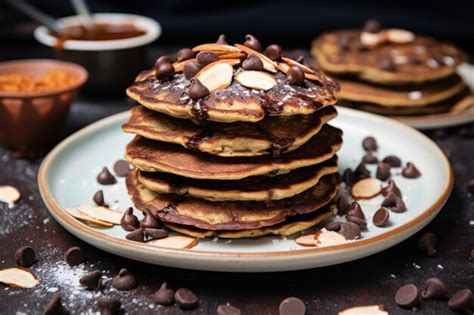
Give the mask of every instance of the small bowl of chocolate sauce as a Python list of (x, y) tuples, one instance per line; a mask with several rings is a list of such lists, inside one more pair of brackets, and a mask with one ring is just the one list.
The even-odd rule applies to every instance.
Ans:
[(41, 43), (52, 48), (57, 58), (77, 63), (85, 67), (89, 73), (89, 79), (84, 88), (85, 92), (97, 95), (124, 95), (124, 89), (132, 83), (137, 73), (147, 67), (145, 47), (156, 40), (161, 35), (161, 25), (153, 19), (147, 17), (129, 14), (101, 13), (92, 15), (94, 23), (90, 28), (83, 27), (76, 16), (63, 18), (58, 20), (64, 31), (59, 34), (55, 34), (43, 26), (38, 27), (34, 33), (35, 38)]

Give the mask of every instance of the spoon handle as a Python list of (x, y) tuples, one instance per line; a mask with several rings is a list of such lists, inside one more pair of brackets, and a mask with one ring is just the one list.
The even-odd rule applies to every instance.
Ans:
[(40, 11), (25, 1), (23, 0), (5, 0), (8, 4), (27, 15), (41, 24), (44, 25), (54, 32), (54, 33), (59, 34), (62, 32), (62, 28), (58, 22), (52, 17)]
[(71, 0), (71, 2), (75, 10), (79, 17), (80, 22), (85, 28), (89, 29), (93, 28), (94, 23), (92, 18), (88, 7), (85, 1), (86, 0)]

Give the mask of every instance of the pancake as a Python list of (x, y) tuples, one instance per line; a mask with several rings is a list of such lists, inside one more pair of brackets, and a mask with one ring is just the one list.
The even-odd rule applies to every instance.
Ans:
[(320, 132), (304, 145), (297, 150), (282, 155), (278, 158), (274, 158), (269, 155), (256, 157), (242, 157), (224, 158), (198, 152), (193, 152), (177, 145), (149, 140), (138, 136), (128, 144), (126, 148), (125, 157), (129, 162), (141, 171), (154, 172), (164, 172), (190, 178), (220, 180), (235, 180), (247, 177), (268, 174), (275, 175), (284, 173), (302, 167), (314, 165), (330, 159), (340, 148), (342, 144), (342, 131), (328, 125), (324, 125)]
[(163, 194), (170, 193), (177, 195), (189, 196), (214, 201), (259, 201), (278, 200), (291, 197), (304, 191), (316, 185), (322, 176), (338, 172), (337, 155), (332, 158), (322, 163), (312, 166), (298, 169), (284, 175), (274, 176), (253, 176), (238, 181), (232, 180), (202, 180), (185, 178), (167, 173), (158, 173), (138, 172), (139, 181), (150, 190)]
[(266, 202), (237, 201), (231, 202), (212, 202), (191, 197), (178, 197), (168, 194), (160, 194), (152, 192), (139, 182), (137, 169), (129, 173), (126, 181), (128, 192), (137, 209), (142, 211), (146, 209), (163, 222), (192, 226), (197, 228), (209, 230), (239, 230), (252, 229), (270, 226), (283, 222), (289, 217), (314, 212), (328, 204), (338, 193), (340, 179), (337, 173), (324, 176), (317, 185), (296, 196), (278, 201)]
[(301, 115), (282, 117), (267, 117), (259, 122), (255, 123), (236, 122), (227, 124), (210, 122), (204, 126), (197, 125), (187, 120), (174, 118), (145, 108), (141, 106), (134, 107), (129, 121), (122, 127), (125, 132), (133, 133), (148, 139), (177, 144), (187, 148), (223, 157), (242, 156), (258, 156), (270, 153), (275, 156), (283, 152), (292, 151), (298, 148), (305, 143), (318, 132), (324, 124), (337, 116), (337, 112), (333, 106), (325, 107), (310, 115)]
[[(459, 65), (467, 60), (467, 56), (453, 45), (441, 42), (429, 37), (417, 35), (412, 42), (405, 44), (386, 43), (372, 48), (360, 49), (360, 37), (361, 31), (356, 29), (334, 31), (323, 34), (312, 43), (312, 53), (317, 59), (319, 64), (325, 71), (335, 74), (354, 74), (366, 81), (383, 84), (395, 84), (408, 82), (417, 83), (440, 79), (454, 74)], [(395, 65), (395, 71), (385, 70), (382, 64), (382, 60), (391, 59)]]
[(313, 227), (316, 225), (325, 221), (332, 217), (335, 209), (335, 204), (332, 203), (315, 212), (308, 215), (295, 216), (284, 222), (272, 226), (246, 230), (224, 231), (216, 231), (200, 229), (178, 224), (167, 223), (163, 224), (168, 228), (175, 231), (189, 236), (198, 238), (215, 237), (232, 239), (245, 238), (251, 238), (260, 237), (268, 235), (274, 235), (286, 237)]

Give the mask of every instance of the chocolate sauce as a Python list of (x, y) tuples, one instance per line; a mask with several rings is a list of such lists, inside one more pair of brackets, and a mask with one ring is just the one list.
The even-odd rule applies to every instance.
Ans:
[(192, 136), (187, 139), (185, 146), (188, 148), (192, 150), (197, 150), (198, 147), (201, 142), (205, 139), (212, 137), (214, 133), (213, 132), (213, 131), (206, 129), (203, 130), (203, 131)]
[(199, 100), (197, 101), (193, 101), (192, 104), (191, 111), (199, 124), (204, 124), (205, 120), (206, 122), (208, 118), (208, 108), (204, 101), (203, 100)]

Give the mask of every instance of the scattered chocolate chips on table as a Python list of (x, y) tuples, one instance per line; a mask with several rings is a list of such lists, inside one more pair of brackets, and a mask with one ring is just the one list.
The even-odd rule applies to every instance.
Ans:
[(36, 256), (35, 252), (33, 248), (29, 246), (22, 246), (15, 252), (14, 259), (16, 264), (21, 267), (28, 267), (34, 264), (36, 260)]
[(102, 190), (98, 190), (93, 196), (93, 200), (97, 206), (104, 206), (105, 204), (103, 191)]
[(384, 207), (388, 208), (392, 211), (396, 213), (401, 213), (405, 211), (406, 210), (406, 206), (402, 199), (399, 197), (394, 193), (388, 193), (385, 197), (385, 198), (382, 202), (381, 206)]
[(66, 250), (64, 254), (64, 259), (67, 264), (71, 266), (76, 266), (86, 261), (87, 258), (85, 254), (81, 248), (77, 246), (73, 246)]
[(112, 287), (116, 288), (117, 290), (126, 291), (134, 289), (137, 285), (135, 278), (127, 269), (123, 268), (122, 268), (117, 275), (114, 276), (112, 280)]
[(304, 303), (301, 299), (294, 297), (288, 297), (281, 302), (279, 306), (279, 314), (282, 315), (305, 315), (306, 311), (306, 307)]
[(79, 279), (80, 284), (89, 290), (96, 291), (100, 290), (100, 289), (102, 285), (102, 272), (99, 270), (95, 270), (86, 274)]
[(376, 211), (373, 217), (373, 224), (378, 227), (383, 227), (387, 225), (389, 220), (389, 212), (387, 208), (382, 207)]
[(116, 183), (116, 179), (115, 178), (110, 172), (107, 167), (103, 167), (102, 171), (98, 174), (97, 178), (97, 182), (100, 184), (105, 185), (111, 185)]
[(125, 211), (121, 219), (120, 224), (122, 228), (126, 231), (133, 231), (139, 228), (140, 227), (140, 223), (138, 219), (133, 213), (133, 209), (134, 208), (130, 207), (125, 210)]
[(125, 238), (128, 240), (139, 242), (145, 242), (145, 237), (143, 228), (139, 228), (135, 230), (134, 230), (127, 234), (126, 234)]
[(421, 251), (425, 253), (430, 257), (432, 257), (436, 256), (437, 252), (436, 245), (437, 247), (437, 240), (436, 236), (432, 233), (427, 232), (420, 236), (420, 237), (417, 241), (417, 248)]
[(371, 136), (367, 136), (369, 137), (364, 138), (362, 142), (362, 147), (363, 147), (365, 151), (370, 152), (377, 151), (378, 147), (378, 146), (377, 142), (375, 138)]
[(145, 228), (158, 228), (160, 225), (159, 221), (156, 219), (148, 209), (144, 209), (143, 213), (144, 217), (140, 222), (140, 227)]
[(356, 181), (356, 179), (353, 171), (349, 168), (348, 168), (344, 170), (342, 177), (342, 181), (349, 187), (351, 187)]
[(363, 179), (370, 178), (371, 176), (370, 171), (366, 168), (366, 164), (363, 162), (359, 163), (359, 164), (354, 171), (355, 182), (359, 181)]
[(174, 297), (176, 302), (179, 306), (180, 308), (184, 310), (188, 310), (196, 308), (198, 306), (199, 300), (197, 296), (190, 290), (185, 288), (180, 288), (175, 292), (175, 296)]
[(339, 197), (337, 201), (337, 210), (338, 210), (337, 214), (340, 215), (345, 215), (350, 208), (350, 206), (349, 202), (347, 198), (343, 196), (339, 196)]
[(174, 294), (175, 296), (175, 291), (169, 288), (167, 283), (165, 281), (161, 286), (159, 290), (154, 293), (152, 297), (153, 301), (157, 304), (165, 306), (169, 306), (174, 305), (175, 301)]
[(408, 162), (404, 169), (402, 171), (402, 175), (403, 177), (412, 179), (417, 178), (421, 176), (421, 174), (414, 164), (410, 162)]
[(343, 235), (345, 239), (350, 240), (354, 240), (359, 238), (361, 234), (361, 228), (356, 224), (352, 222), (342, 222), (340, 228), (339, 233)]
[(388, 180), (391, 176), (391, 172), (390, 171), (391, 167), (389, 164), (382, 162), (378, 164), (376, 171), (376, 178), (381, 180), (384, 181)]
[(341, 227), (342, 222), (338, 221), (331, 221), (326, 224), (325, 227), (328, 231), (338, 231), (342, 228)]
[(407, 308), (411, 308), (415, 306), (419, 303), (419, 295), (418, 288), (413, 284), (408, 284), (402, 287), (396, 292), (395, 299), (396, 304), (402, 307)]
[(66, 315), (70, 312), (66, 310), (63, 305), (59, 293), (55, 293), (46, 307), (43, 311), (42, 315)]
[(161, 239), (167, 237), (168, 237), (169, 234), (167, 230), (154, 228), (144, 228), (143, 231), (146, 240), (152, 240)]
[(400, 167), (402, 164), (400, 158), (394, 155), (391, 155), (387, 156), (381, 161), (391, 166), (392, 167)]
[(470, 289), (466, 288), (456, 292), (449, 300), (448, 303), (449, 308), (455, 311), (467, 313), (465, 314), (471, 314), (474, 309), (474, 300), (472, 291)]
[(121, 159), (122, 160), (117, 160), (114, 164), (113, 168), (116, 175), (120, 177), (124, 177), (127, 176), (130, 171), (130, 167), (129, 163), (125, 160)]
[(369, 152), (363, 156), (362, 161), (363, 162), (369, 164), (374, 164), (378, 163), (378, 159), (374, 154), (373, 156), (372, 152)]
[(217, 315), (241, 315), (241, 310), (231, 305), (227, 305), (225, 304), (223, 305), (219, 305), (217, 308)]
[(121, 314), (121, 301), (114, 297), (102, 297), (97, 300), (97, 305), (101, 315), (116, 315)]
[(359, 203), (357, 202), (352, 202), (347, 212), (347, 215), (357, 217), (361, 219), (365, 219), (365, 216)]
[(390, 195), (388, 194), (393, 194), (398, 197), (401, 198), (402, 196), (400, 189), (398, 187), (394, 181), (395, 180), (389, 179), (387, 182), (388, 185), (382, 189), (382, 195), (385, 196)]
[(422, 291), (421, 296), (424, 300), (429, 300), (434, 299), (441, 300), (446, 299), (447, 291), (445, 286), (441, 279), (434, 277), (432, 277), (426, 280), (425, 289)]

